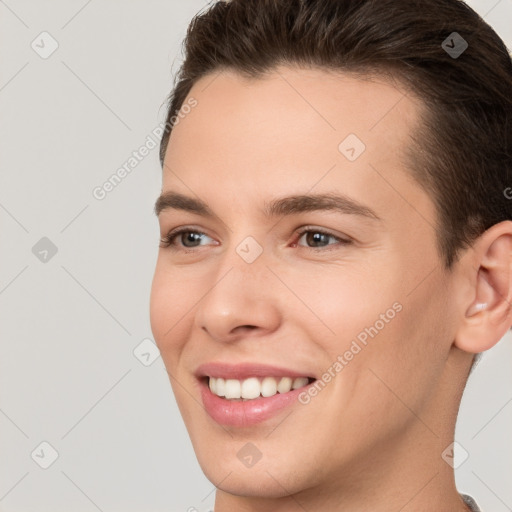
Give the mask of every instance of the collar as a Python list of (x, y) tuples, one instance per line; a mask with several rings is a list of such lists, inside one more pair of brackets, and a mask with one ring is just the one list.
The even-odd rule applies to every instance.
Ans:
[(480, 508), (478, 506), (475, 501), (471, 496), (464, 494), (460, 494), (464, 502), (469, 508), (472, 512), (481, 512)]

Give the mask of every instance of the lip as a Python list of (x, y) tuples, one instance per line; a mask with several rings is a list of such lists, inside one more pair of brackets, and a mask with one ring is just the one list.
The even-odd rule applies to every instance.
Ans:
[(283, 394), (278, 393), (271, 397), (262, 397), (255, 399), (244, 401), (234, 401), (219, 397), (211, 392), (207, 383), (207, 379), (203, 378), (200, 382), (200, 388), (202, 401), (205, 408), (210, 417), (218, 423), (222, 425), (238, 427), (246, 427), (258, 424), (267, 420), (298, 401), (299, 394), (307, 390), (315, 381), (307, 385)]
[(245, 363), (234, 365), (218, 362), (209, 363), (199, 366), (195, 374), (198, 379), (203, 404), (208, 415), (215, 421), (221, 425), (239, 427), (247, 427), (261, 423), (271, 418), (287, 408), (298, 402), (298, 396), (312, 386), (316, 380), (300, 388), (282, 394), (278, 393), (271, 397), (262, 397), (245, 401), (234, 401), (219, 397), (210, 391), (207, 376), (236, 379), (242, 380), (246, 378), (271, 376), (276, 377), (314, 377), (305, 373), (270, 365), (261, 365), (250, 363)]
[(199, 366), (195, 372), (195, 376), (200, 379), (206, 377), (237, 379), (241, 380), (252, 377), (264, 377), (268, 376), (277, 377), (290, 377), (294, 378), (301, 377), (306, 377), (317, 378), (314, 375), (285, 368), (272, 365), (249, 363), (240, 363), (235, 365), (221, 362), (211, 362)]

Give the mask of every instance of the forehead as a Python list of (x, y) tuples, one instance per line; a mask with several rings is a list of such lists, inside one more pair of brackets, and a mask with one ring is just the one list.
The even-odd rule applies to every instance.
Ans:
[[(361, 198), (362, 191), (375, 206), (385, 207), (397, 195), (396, 186), (413, 202), (423, 193), (411, 178), (403, 157), (411, 132), (418, 122), (421, 104), (403, 88), (381, 77), (361, 78), (352, 75), (318, 69), (279, 67), (262, 78), (248, 79), (231, 70), (213, 73), (196, 82), (187, 98), (195, 100), (196, 106), (188, 110), (172, 131), (166, 155), (163, 176), (163, 190), (173, 189), (208, 200), (220, 194), (226, 200), (243, 208), (242, 198), (276, 196), (293, 193), (340, 191)], [(378, 182), (381, 192), (373, 190)]]
[[(188, 129), (205, 128), (203, 122), (210, 122), (216, 116), (215, 125), (209, 125), (211, 135), (218, 133), (220, 137), (225, 129), (229, 129), (229, 124), (246, 125), (242, 133), (264, 131), (268, 133), (268, 140), (277, 133), (284, 135), (281, 128), (286, 127), (293, 133), (311, 134), (319, 129), (323, 132), (337, 131), (341, 134), (348, 130), (359, 130), (361, 134), (367, 131), (379, 133), (391, 126), (398, 131), (402, 128), (406, 131), (416, 122), (422, 103), (397, 80), (392, 80), (382, 75), (364, 76), (351, 73), (313, 68), (304, 68), (280, 66), (259, 78), (247, 78), (232, 70), (220, 70), (203, 77), (194, 84), (188, 96), (196, 98), (199, 108), (193, 109), (196, 124)], [(180, 120), (182, 132), (188, 123)]]

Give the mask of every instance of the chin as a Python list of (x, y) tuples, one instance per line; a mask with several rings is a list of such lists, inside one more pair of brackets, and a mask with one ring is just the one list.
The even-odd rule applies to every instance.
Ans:
[(295, 469), (300, 462), (289, 460), (289, 466), (276, 465), (280, 460), (273, 461), (263, 458), (251, 467), (247, 467), (235, 457), (229, 461), (219, 460), (212, 453), (210, 457), (199, 457), (198, 461), (203, 472), (208, 480), (219, 489), (227, 493), (238, 496), (269, 498), (280, 498), (299, 492), (303, 487), (300, 483), (301, 478), (308, 478), (305, 474), (298, 475)]
[(286, 483), (281, 476), (273, 478), (268, 474), (254, 474), (249, 470), (243, 474), (233, 472), (227, 476), (228, 473), (219, 474), (219, 472), (214, 470), (211, 474), (205, 472), (205, 476), (220, 490), (226, 493), (237, 496), (261, 498), (281, 498), (293, 494), (297, 491)]

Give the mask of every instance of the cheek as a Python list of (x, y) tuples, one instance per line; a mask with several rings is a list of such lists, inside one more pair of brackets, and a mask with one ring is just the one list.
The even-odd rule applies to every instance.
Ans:
[[(421, 304), (414, 304), (413, 308), (409, 307), (410, 301), (407, 297), (400, 274), (393, 265), (370, 265), (357, 269), (347, 266), (343, 268), (325, 268), (317, 273), (309, 275), (306, 280), (301, 280), (294, 289), (315, 315), (303, 311), (296, 318), (310, 339), (327, 354), (329, 365), (341, 360), (342, 368), (338, 365), (332, 370), (342, 377), (335, 380), (344, 382), (343, 386), (356, 386), (360, 378), (370, 376), (369, 367), (397, 375), (396, 363), (406, 354), (412, 356), (410, 362), (414, 361), (422, 354), (411, 344), (418, 341), (409, 338), (417, 333), (415, 320), (421, 309)], [(371, 385), (382, 386), (377, 381)]]
[(160, 345), (165, 332), (165, 326), (169, 321), (167, 313), (173, 310), (169, 307), (171, 301), (162, 275), (157, 265), (152, 284), (150, 298), (150, 322), (153, 334), (158, 345)]
[(161, 265), (157, 264), (152, 284), (150, 298), (150, 322), (153, 335), (156, 343), (165, 361), (167, 361), (167, 356), (172, 356), (179, 347), (185, 335), (183, 330), (187, 319), (188, 303), (186, 299), (187, 288), (182, 286), (182, 283), (172, 274), (162, 269)]
[(413, 418), (409, 413), (407, 407), (415, 411), (421, 411), (432, 397), (435, 390), (434, 383), (438, 380), (448, 353), (450, 342), (450, 335), (445, 325), (445, 320), (450, 313), (447, 307), (444, 294), (439, 291), (447, 284), (437, 281), (432, 275), (432, 281), (424, 284), (413, 293), (402, 291), (397, 297), (403, 309), (373, 338), (369, 339), (368, 344), (357, 357), (355, 364), (360, 366), (357, 373), (354, 394), (360, 397), (360, 402), (372, 404), (373, 414), (382, 413), (382, 418), (387, 417), (390, 424), (398, 425)]
[[(346, 265), (320, 269), (316, 272), (307, 274), (307, 278), (297, 282), (294, 289), (299, 297), (303, 298), (312, 313), (307, 315), (305, 329), (309, 331), (312, 340), (319, 340), (334, 357), (342, 350), (346, 350), (352, 341), (360, 334), (363, 340), (365, 331), (376, 323), (379, 331), (393, 321), (386, 317), (388, 321), (385, 325), (379, 317), (389, 311), (388, 317), (394, 318), (397, 314), (393, 306), (400, 297), (399, 288), (388, 273), (377, 273), (374, 268), (359, 269)], [(311, 332), (307, 325), (307, 319), (316, 325), (315, 316), (323, 322), (322, 331)]]

